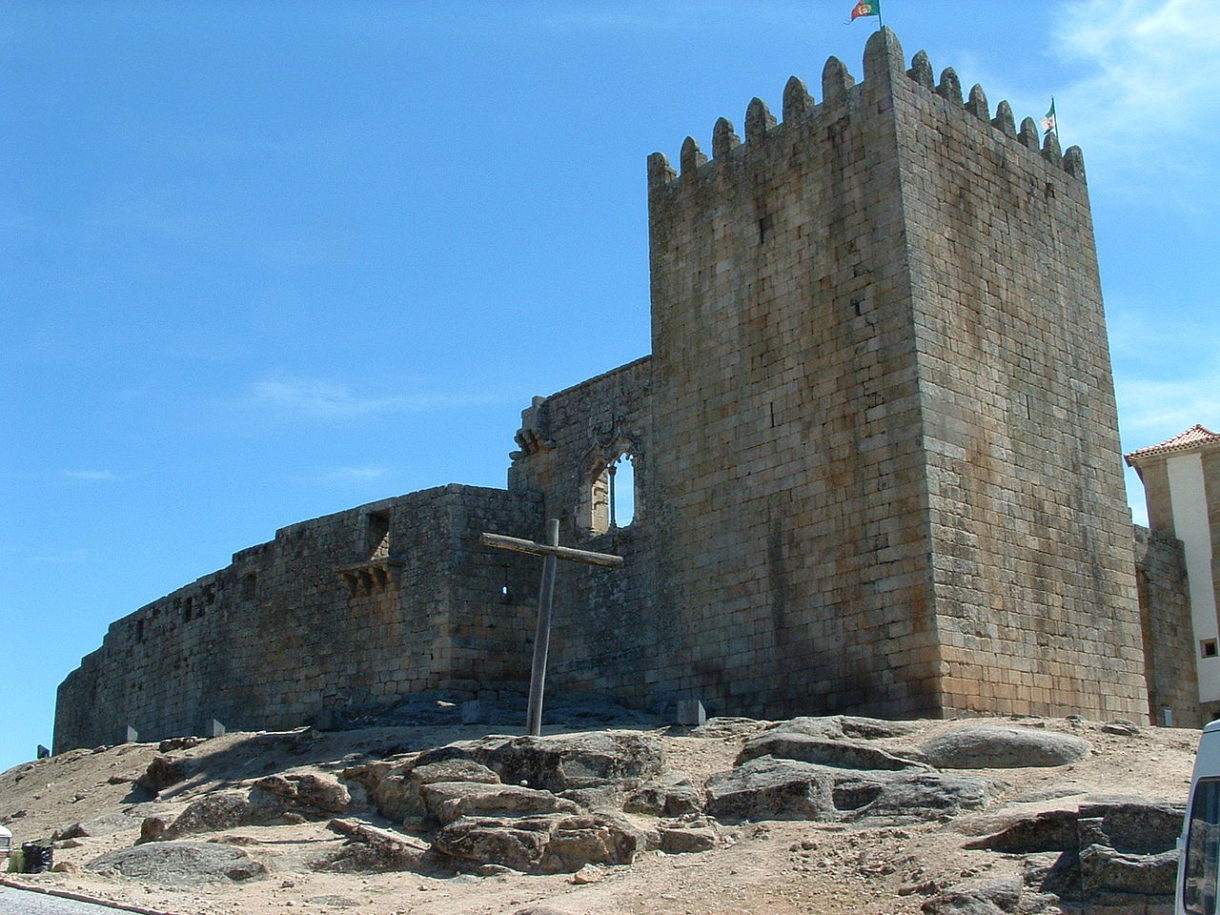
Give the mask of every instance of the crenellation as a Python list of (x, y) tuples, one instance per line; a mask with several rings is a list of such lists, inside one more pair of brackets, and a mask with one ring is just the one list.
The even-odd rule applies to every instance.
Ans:
[(735, 132), (732, 124), (727, 118), (721, 117), (716, 122), (713, 129), (713, 152), (712, 159), (720, 163), (726, 162), (729, 154), (741, 144), (741, 139)]
[(765, 103), (759, 97), (754, 97), (748, 105), (745, 118), (745, 133), (746, 143), (755, 142), (765, 139), (770, 131), (775, 127), (777, 122)]
[(849, 90), (855, 85), (855, 81), (844, 63), (837, 58), (832, 56), (825, 63), (822, 74), (822, 90), (823, 104), (837, 105), (844, 100)]
[(708, 157), (701, 151), (695, 139), (687, 135), (682, 145), (680, 156), (680, 172), (683, 177), (693, 178), (700, 167), (708, 161)]
[(991, 117), (987, 98), (982, 86), (976, 83), (971, 88), (968, 99), (964, 108), (980, 120), (989, 121)]
[(784, 88), (782, 113), (784, 125), (791, 125), (806, 122), (811, 119), (815, 108), (815, 102), (808, 90), (806, 83), (794, 75), (789, 78)]
[(1017, 135), (1014, 113), (1008, 101), (1003, 100), (997, 105), (995, 117), (992, 120), (992, 125), (1003, 133), (1009, 137), (1015, 138)]
[(935, 81), (933, 68), (928, 55), (925, 50), (919, 50), (912, 59), (912, 66), (906, 73), (912, 80), (929, 90), (935, 90)]
[(952, 104), (961, 107), (963, 103), (962, 85), (956, 71), (951, 67), (947, 67), (942, 71), (936, 92)]
[(1057, 132), (1052, 130), (1046, 132), (1042, 147), (1042, 154), (1045, 159), (1057, 166), (1062, 167), (1064, 158), (1061, 148)]

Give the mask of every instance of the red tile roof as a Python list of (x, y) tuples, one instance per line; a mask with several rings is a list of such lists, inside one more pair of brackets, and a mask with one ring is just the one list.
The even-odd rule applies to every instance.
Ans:
[(1137, 459), (1186, 451), (1205, 445), (1220, 444), (1220, 435), (1197, 424), (1189, 429), (1159, 444), (1147, 447), (1131, 452), (1125, 456), (1127, 463), (1134, 466), (1133, 459)]

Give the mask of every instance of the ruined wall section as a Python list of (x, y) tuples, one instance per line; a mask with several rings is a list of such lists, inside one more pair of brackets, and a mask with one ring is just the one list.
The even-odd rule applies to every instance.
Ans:
[[(1200, 727), (1206, 722), (1200, 706), (1196, 671), (1196, 653), (1183, 544), (1171, 535), (1135, 526), (1135, 565), (1151, 717), (1154, 723), (1182, 727)], [(1173, 721), (1167, 721), (1163, 713), (1168, 708)]]
[(887, 45), (902, 169), (900, 179), (908, 236), (932, 532), (932, 561), (938, 629), (947, 675), (943, 682), (946, 711), (1144, 717), (1148, 709), (1132, 556), (1130, 516), (1125, 503), (1114, 394), (1091, 217), (1079, 148), (1062, 155), (1054, 133), (1042, 144), (1032, 119), (1017, 127), (1007, 102), (1000, 103), (993, 120), (983, 90), (975, 85), (964, 102), (956, 75), (947, 69), (935, 86), (927, 56), (918, 54), (904, 79), (901, 49), (892, 36)]
[(477, 548), (479, 530), (506, 531), (537, 523), (539, 500), (534, 496), (452, 485), (374, 503), (280, 529), (273, 541), (238, 552), (229, 567), (204, 577), (112, 624), (100, 649), (88, 655), (58, 689), (55, 750), (120, 741), (128, 724), (145, 740), (201, 731), (212, 717), (230, 728), (278, 728), (302, 725), (328, 708), (390, 703), (397, 696), (429, 689), (462, 690), (474, 696), (481, 676), (528, 681), (527, 643), (532, 633), (531, 602), (500, 603), (506, 568), (518, 594), (529, 594), (537, 573), (524, 562), (495, 563)]
[[(643, 484), (652, 458), (652, 359), (647, 356), (546, 398), (537, 398), (525, 412), (509, 477), (511, 490), (539, 490), (545, 501), (545, 516), (560, 518), (562, 544), (624, 556), (625, 566), (616, 571), (564, 562), (557, 569), (554, 616), (548, 675), (548, 691), (612, 692), (633, 703), (658, 704), (658, 661), (670, 639), (665, 630), (668, 618), (653, 611), (649, 600), (654, 588), (653, 546), (657, 530), (651, 510), (651, 496)], [(601, 530), (593, 525), (591, 501), (608, 462), (625, 454), (634, 466), (635, 496), (632, 522)], [(542, 537), (541, 529), (518, 536)]]
[(743, 143), (726, 119), (716, 123), (711, 160), (687, 137), (676, 177), (659, 153), (649, 161), (654, 363), (655, 434), (647, 487), (659, 532), (656, 607), (677, 617), (676, 639), (666, 655), (662, 679), (683, 694), (700, 698), (717, 713), (762, 715), (819, 714), (850, 710), (880, 715), (934, 714), (939, 710), (938, 652), (926, 565), (930, 550), (921, 450), (922, 435), (897, 137), (886, 78), (870, 75), (859, 85), (833, 57), (824, 68), (820, 105), (795, 77), (785, 89), (782, 124), (756, 98), (747, 108)]

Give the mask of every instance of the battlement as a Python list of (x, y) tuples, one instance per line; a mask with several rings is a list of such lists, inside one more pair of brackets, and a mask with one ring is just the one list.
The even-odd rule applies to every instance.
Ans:
[(764, 101), (755, 96), (748, 104), (744, 122), (744, 143), (728, 118), (717, 119), (712, 131), (712, 155), (709, 159), (692, 136), (684, 138), (679, 157), (679, 169), (675, 171), (664, 153), (654, 152), (648, 158), (648, 185), (650, 190), (715, 169), (716, 165), (745, 154), (751, 144), (775, 143), (792, 130), (810, 131), (837, 121), (853, 99), (868, 89), (880, 85), (882, 91), (903, 76), (929, 93), (939, 96), (946, 104), (969, 115), (1026, 148), (1041, 155), (1051, 167), (1057, 167), (1083, 182), (1086, 178), (1082, 152), (1076, 145), (1062, 152), (1057, 134), (1051, 132), (1043, 139), (1034, 118), (1025, 117), (1018, 128), (1010, 103), (1001, 100), (992, 118), (985, 90), (976, 83), (964, 99), (961, 81), (952, 66), (944, 69), (936, 82), (930, 58), (922, 49), (913, 56), (909, 70), (904, 68), (902, 47), (895, 33), (887, 27), (871, 35), (863, 55), (864, 80), (858, 84), (843, 62), (833, 56), (827, 59), (822, 72), (822, 103), (816, 103), (805, 82), (796, 76), (789, 77), (782, 97), (782, 121), (778, 122)]

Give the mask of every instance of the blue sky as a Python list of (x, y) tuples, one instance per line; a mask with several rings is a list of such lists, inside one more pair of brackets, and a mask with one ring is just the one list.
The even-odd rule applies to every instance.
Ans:
[[(50, 744), (55, 687), (120, 616), (228, 562), (232, 552), (272, 538), (277, 526), (449, 481), (502, 486), (519, 414), (534, 394), (547, 394), (645, 354), (649, 350), (645, 156), (656, 149), (676, 158), (688, 132), (709, 149), (712, 124), (722, 114), (739, 126), (754, 94), (778, 111), (784, 82), (795, 73), (817, 92), (825, 57), (839, 55), (857, 77), (870, 20), (846, 25), (852, 0), (652, 2), (188, 0), (165, 2), (7, 2), (0, 19), (0, 293), (6, 332), (0, 379), (0, 769), (31, 757), (38, 742)], [(1083, 146), (1094, 212), (1126, 450), (1158, 442), (1197, 422), (1220, 428), (1215, 229), (1220, 110), (1220, 4), (1169, 0), (886, 0), (885, 14), (910, 56), (919, 49), (1022, 116), (1040, 117), (1055, 95), (1064, 144)]]

